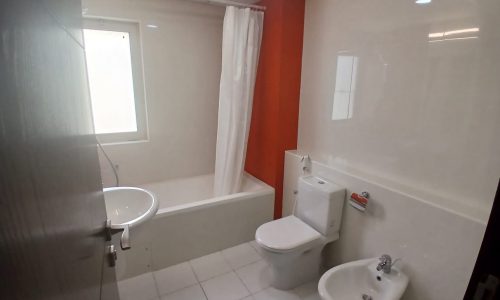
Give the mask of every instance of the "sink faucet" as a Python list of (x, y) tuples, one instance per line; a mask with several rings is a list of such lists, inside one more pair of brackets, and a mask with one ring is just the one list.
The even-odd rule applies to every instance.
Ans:
[(379, 259), (379, 263), (376, 268), (378, 272), (379, 271), (383, 270), (382, 271), (387, 274), (391, 273), (391, 269), (392, 265), (393, 265), (391, 256), (386, 254), (383, 254)]

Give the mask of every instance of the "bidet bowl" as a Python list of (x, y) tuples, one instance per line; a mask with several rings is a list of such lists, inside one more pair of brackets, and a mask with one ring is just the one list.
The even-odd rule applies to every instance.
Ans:
[(362, 299), (385, 300), (399, 300), (405, 291), (409, 281), (408, 277), (396, 267), (393, 267), (390, 275), (376, 270), (378, 262), (378, 258), (368, 259), (355, 261), (340, 265), (329, 270), (321, 277), (318, 286), (319, 294), (323, 300), (358, 300)]
[(144, 189), (133, 187), (113, 187), (103, 189), (107, 214), (107, 218), (111, 220), (111, 229), (121, 229), (127, 226), (131, 228), (143, 223), (153, 218), (159, 207), (159, 201), (152, 193)]

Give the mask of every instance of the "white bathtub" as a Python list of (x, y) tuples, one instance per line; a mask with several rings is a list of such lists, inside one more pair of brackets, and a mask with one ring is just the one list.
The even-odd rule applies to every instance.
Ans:
[(213, 197), (213, 174), (146, 184), (139, 186), (154, 193), (160, 202), (160, 208), (153, 220), (132, 230), (131, 235), (132, 249), (125, 251), (120, 251), (116, 269), (118, 279), (131, 277), (154, 270), (158, 270), (178, 263), (252, 240), (258, 226), (272, 220), (274, 204), (274, 189), (261, 181), (249, 175), (245, 175), (241, 192), (223, 197)]
[(198, 208), (201, 206), (212, 205), (221, 202), (234, 200), (246, 195), (267, 194), (275, 190), (253, 176), (247, 175), (243, 178), (242, 191), (239, 193), (222, 197), (213, 197), (214, 174), (198, 176), (178, 179), (142, 185), (141, 187), (153, 192), (160, 200), (160, 206), (157, 215), (176, 213), (194, 208)]

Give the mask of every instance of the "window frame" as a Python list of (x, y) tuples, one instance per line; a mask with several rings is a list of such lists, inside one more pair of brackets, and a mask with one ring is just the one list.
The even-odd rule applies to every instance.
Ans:
[[(124, 132), (95, 134), (99, 141), (105, 144), (144, 141), (148, 141), (148, 128), (146, 100), (142, 54), (140, 35), (140, 24), (137, 22), (89, 17), (83, 18), (83, 29), (100, 30), (104, 31), (125, 32), (129, 34), (130, 49), (132, 73), (134, 97), (137, 131), (133, 132)], [(85, 64), (87, 62), (85, 56)], [(92, 120), (94, 124), (94, 116)], [(95, 123), (94, 125), (94, 133), (95, 131)], [(89, 76), (88, 71), (86, 76)], [(90, 104), (92, 107), (92, 100)], [(90, 84), (89, 91), (90, 93)]]

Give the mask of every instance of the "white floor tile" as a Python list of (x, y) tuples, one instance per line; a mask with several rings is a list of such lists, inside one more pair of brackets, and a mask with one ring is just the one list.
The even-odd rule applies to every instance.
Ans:
[(256, 299), (252, 296), (249, 296), (242, 299), (243, 300), (254, 300)]
[(216, 277), (202, 283), (203, 290), (204, 290), (208, 300), (238, 300), (250, 295), (249, 291), (248, 291), (240, 280), (234, 272), (232, 272)]
[(289, 291), (285, 291), (276, 289), (272, 287), (271, 287), (257, 293), (253, 295), (256, 300), (300, 300), (300, 298), (293, 290)]
[(120, 300), (139, 300), (137, 299), (146, 300), (158, 299), (158, 294), (153, 275), (152, 273), (146, 273), (129, 279), (123, 280), (118, 282), (118, 286), (120, 298)]
[(303, 300), (321, 300), (321, 299), (318, 292), (318, 280), (316, 280), (309, 283), (307, 283), (298, 287), (294, 289), (294, 292)]
[(245, 243), (240, 245), (230, 248), (223, 250), (222, 254), (229, 263), (233, 269), (237, 269), (241, 267), (257, 261), (261, 260), (261, 258), (254, 248), (247, 243)]
[(190, 262), (197, 277), (199, 281), (204, 281), (213, 277), (224, 274), (231, 271), (231, 267), (225, 260), (220, 251), (215, 253), (211, 254), (195, 259), (191, 260)]
[(191, 268), (189, 263), (186, 262), (176, 265), (157, 271), (153, 272), (157, 285), (160, 296), (191, 286), (197, 283), (197, 280), (194, 273)]
[(205, 300), (207, 299), (200, 285), (198, 284), (193, 286), (179, 290), (175, 292), (165, 295), (160, 299), (162, 300)]
[(236, 270), (237, 274), (251, 293), (255, 293), (264, 289), (270, 286), (272, 277), (271, 270), (267, 264), (262, 260), (255, 263), (248, 265)]

